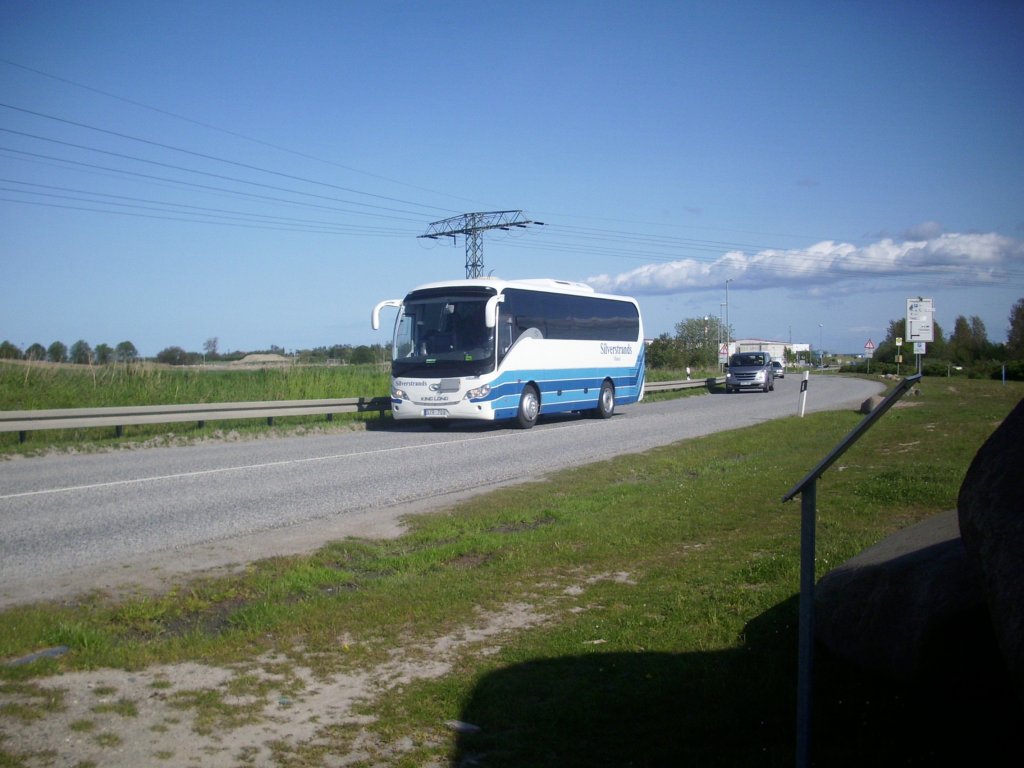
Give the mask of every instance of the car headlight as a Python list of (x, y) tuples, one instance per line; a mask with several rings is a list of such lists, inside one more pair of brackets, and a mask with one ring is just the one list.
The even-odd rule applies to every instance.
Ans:
[(485, 384), (477, 388), (468, 390), (463, 399), (470, 400), (480, 399), (487, 396), (491, 390), (490, 386)]
[(762, 370), (757, 372), (755, 378), (755, 380), (759, 381), (763, 381), (766, 377), (766, 373)]

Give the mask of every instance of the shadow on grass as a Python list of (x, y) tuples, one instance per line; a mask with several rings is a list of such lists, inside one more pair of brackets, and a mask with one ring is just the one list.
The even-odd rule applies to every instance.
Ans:
[[(519, 766), (652, 768), (656, 766), (792, 766), (795, 761), (795, 704), (797, 597), (774, 607), (746, 625), (745, 645), (732, 650), (701, 653), (599, 653), (535, 660), (493, 672), (478, 682), (460, 716), (466, 731), (458, 735), (450, 765), (454, 768)], [(1021, 754), (1021, 712), (1004, 684), (894, 686), (847, 667), (818, 650), (815, 665), (815, 709), (812, 732), (813, 765), (825, 766), (972, 764), (1017, 765)]]

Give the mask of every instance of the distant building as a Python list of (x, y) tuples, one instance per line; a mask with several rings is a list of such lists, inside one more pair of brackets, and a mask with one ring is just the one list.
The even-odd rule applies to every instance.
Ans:
[(786, 360), (786, 350), (788, 349), (799, 359), (809, 359), (810, 351), (810, 345), (806, 343), (792, 343), (762, 339), (734, 339), (729, 353), (743, 352), (766, 351), (771, 355), (773, 359)]

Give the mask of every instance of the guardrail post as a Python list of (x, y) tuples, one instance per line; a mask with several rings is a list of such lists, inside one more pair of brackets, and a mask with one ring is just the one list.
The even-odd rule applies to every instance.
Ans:
[(115, 435), (118, 439), (119, 438), (123, 437), (123, 425), (116, 425), (115, 428)]

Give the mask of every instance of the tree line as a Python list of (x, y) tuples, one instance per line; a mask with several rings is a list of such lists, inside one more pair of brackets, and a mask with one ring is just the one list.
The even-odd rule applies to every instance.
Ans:
[[(153, 358), (156, 362), (172, 365), (198, 365), (209, 362), (229, 362), (241, 359), (250, 354), (275, 354), (288, 357), (299, 363), (310, 364), (361, 364), (379, 362), (389, 357), (389, 352), (381, 345), (361, 345), (339, 344), (289, 352), (275, 344), (266, 349), (219, 353), (217, 337), (212, 337), (204, 343), (202, 352), (189, 351), (179, 346), (166, 347)], [(35, 342), (23, 350), (8, 340), (0, 342), (0, 359), (95, 365), (139, 362), (144, 359), (131, 341), (122, 341), (113, 347), (104, 343), (97, 344), (94, 349), (86, 340), (79, 340), (69, 346), (56, 340), (47, 347)]]
[[(1010, 313), (1008, 337), (1005, 343), (990, 341), (983, 321), (977, 316), (956, 318), (952, 332), (946, 337), (938, 323), (934, 324), (935, 341), (928, 345), (927, 357), (932, 364), (939, 363), (981, 371), (1005, 363), (1020, 363), (1012, 369), (1024, 368), (1024, 297), (1015, 303)], [(664, 332), (650, 343), (647, 350), (647, 364), (654, 368), (679, 369), (712, 369), (717, 366), (719, 349), (726, 339), (735, 336), (718, 317), (705, 316), (685, 319), (676, 324), (674, 336)], [(336, 344), (288, 353), (276, 344), (267, 349), (220, 354), (217, 336), (204, 341), (203, 352), (190, 352), (179, 346), (167, 347), (157, 354), (155, 361), (172, 365), (195, 365), (206, 362), (239, 360), (249, 354), (280, 354), (300, 363), (364, 364), (385, 361), (388, 356), (387, 348), (379, 344), (365, 345)], [(93, 348), (83, 339), (68, 347), (58, 340), (46, 347), (36, 342), (23, 350), (6, 339), (0, 345), (0, 358), (83, 364), (131, 363), (142, 359), (132, 341), (122, 341), (114, 347), (102, 343)], [(886, 337), (877, 347), (871, 362), (878, 365), (896, 364), (896, 357), (905, 351), (896, 345), (896, 339), (906, 339), (904, 318), (890, 321)], [(796, 362), (796, 356), (787, 349), (788, 362)], [(906, 356), (912, 356), (912, 348), (906, 345)]]
[[(1019, 299), (1010, 311), (1007, 337), (1005, 342), (990, 341), (984, 322), (977, 316), (957, 316), (953, 329), (947, 336), (937, 322), (933, 323), (934, 341), (926, 344), (926, 353), (921, 364), (924, 374), (950, 373), (954, 369), (974, 377), (1006, 376), (1013, 379), (1024, 379), (1024, 299)], [(907, 337), (905, 317), (890, 321), (885, 339), (877, 347), (871, 360), (849, 367), (853, 369), (866, 368), (869, 364), (879, 372), (897, 370), (899, 365), (907, 366), (915, 359), (913, 345)]]
[(69, 347), (60, 341), (55, 341), (46, 347), (38, 343), (33, 343), (24, 350), (6, 339), (0, 343), (0, 359), (9, 359), (33, 361), (46, 361), (58, 363), (92, 364), (127, 363), (137, 361), (140, 357), (136, 347), (131, 341), (123, 341), (112, 347), (104, 343), (98, 344), (95, 349), (86, 340), (78, 340)]
[[(977, 316), (957, 316), (953, 329), (947, 336), (938, 323), (934, 324), (934, 342), (928, 344), (926, 357), (931, 365), (964, 369), (977, 375), (987, 376), (1006, 363), (1014, 378), (1024, 378), (1024, 297), (1016, 302), (1010, 312), (1008, 336), (1005, 342), (990, 341), (983, 321)], [(718, 351), (723, 343), (736, 335), (718, 317), (706, 316), (686, 319), (676, 324), (674, 336), (665, 332), (651, 342), (647, 350), (647, 364), (654, 368), (680, 369), (688, 367), (700, 370), (714, 369), (718, 362)], [(895, 369), (897, 356), (902, 355), (905, 361), (913, 358), (913, 349), (905, 335), (906, 319), (890, 320), (886, 337), (877, 347), (871, 362), (872, 366), (890, 365)], [(796, 355), (787, 347), (787, 363), (796, 362)], [(902, 347), (895, 344), (898, 339), (904, 340)]]

